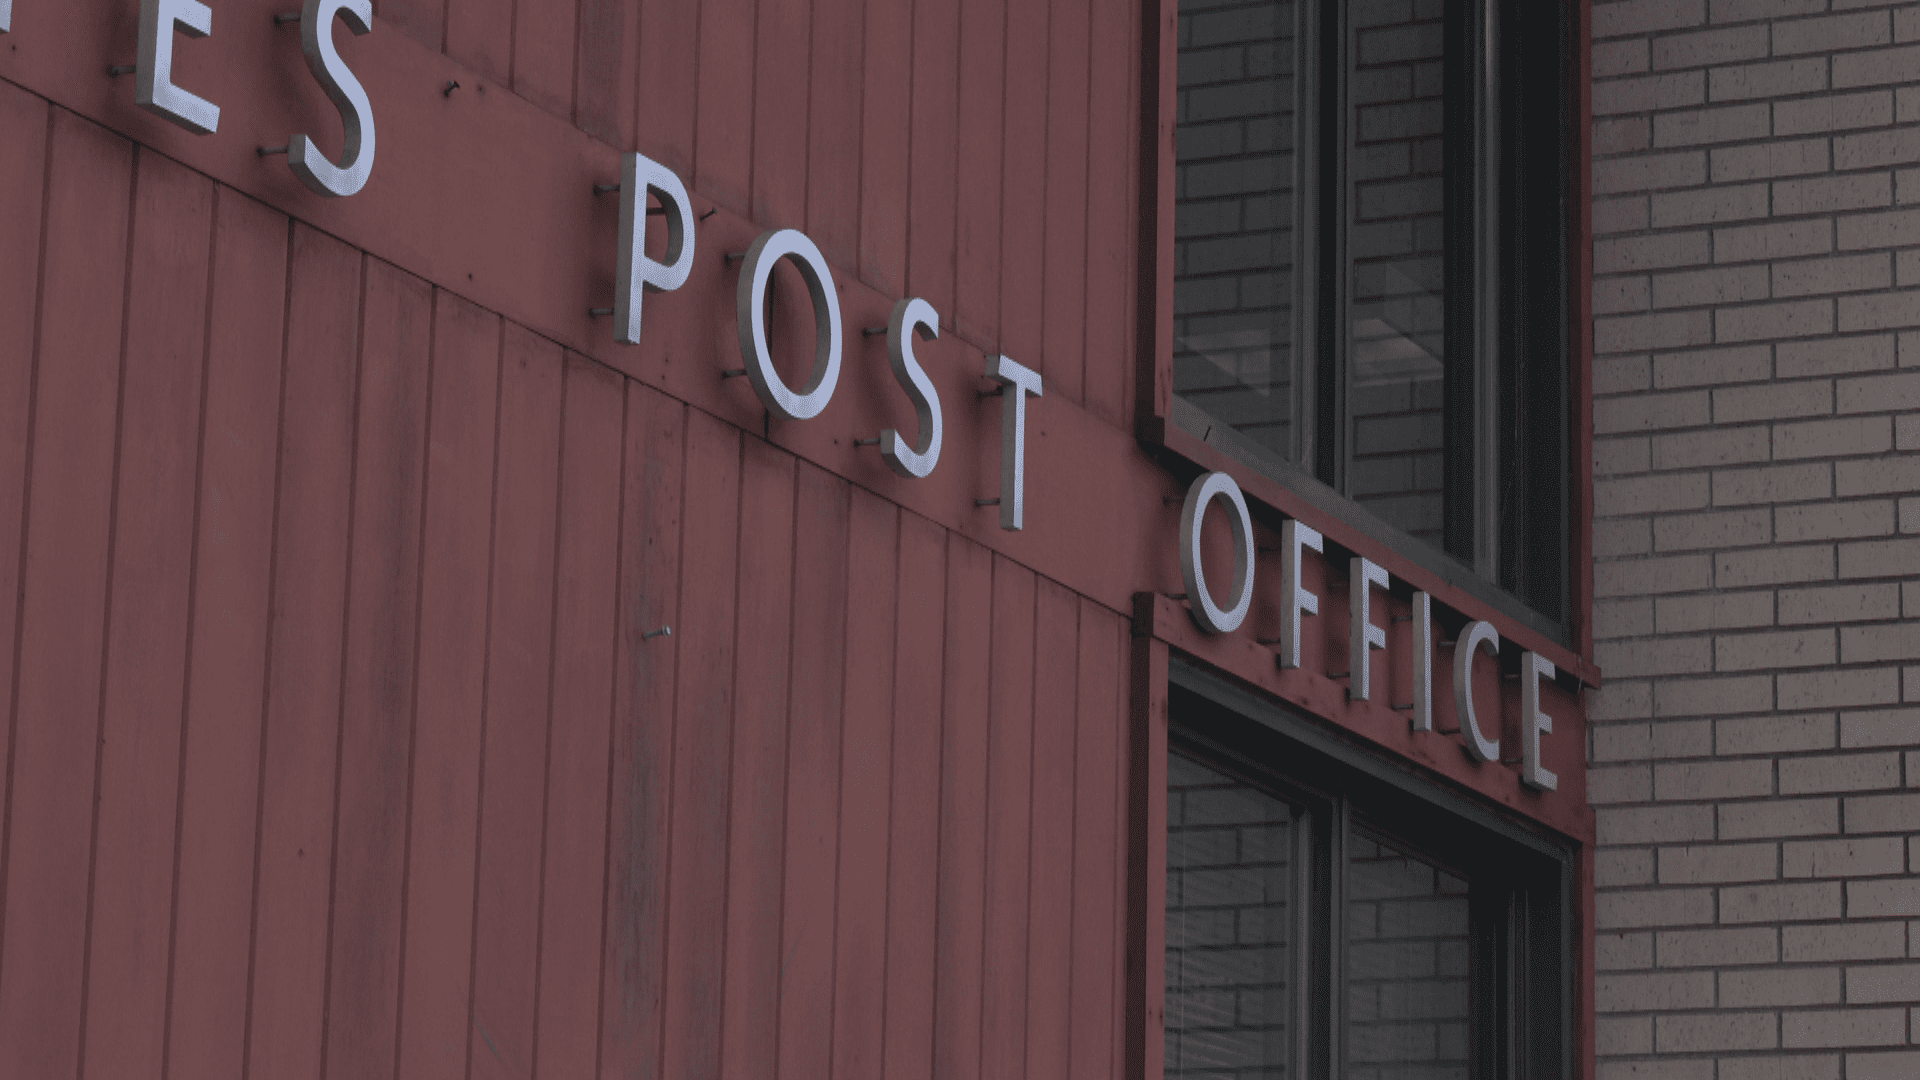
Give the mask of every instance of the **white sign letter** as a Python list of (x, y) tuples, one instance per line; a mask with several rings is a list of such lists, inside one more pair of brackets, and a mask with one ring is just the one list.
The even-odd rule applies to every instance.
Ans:
[[(695, 249), (695, 225), (689, 198), (682, 182), (671, 170), (639, 154), (631, 152), (624, 157), (621, 193), (620, 246), (616, 275), (615, 340), (622, 344), (637, 345), (641, 339), (642, 298), (645, 290), (670, 291), (683, 286), (690, 275)], [(668, 229), (666, 265), (650, 260), (644, 252), (647, 192), (655, 194), (661, 202)]]
[(1042, 380), (1040, 375), (1002, 355), (990, 362), (985, 377), (1002, 384), (1002, 433), (1000, 523), (1004, 530), (1023, 530), (1025, 414), (1027, 396), (1042, 397)]
[(1454, 669), (1453, 673), (1455, 702), (1461, 730), (1467, 737), (1467, 749), (1476, 762), (1498, 761), (1501, 746), (1498, 739), (1488, 740), (1483, 736), (1474, 710), (1472, 690), (1473, 662), (1476, 652), (1483, 650), (1498, 660), (1500, 640), (1497, 630), (1489, 622), (1477, 621), (1464, 628), (1455, 643)]
[[(1186, 496), (1180, 520), (1180, 552), (1181, 568), (1194, 621), (1211, 634), (1230, 632), (1240, 627), (1250, 608), (1254, 575), (1254, 543), (1250, 515), (1241, 490), (1229, 474), (1215, 472), (1202, 475), (1192, 484)], [(1232, 524), (1232, 540), (1234, 552), (1233, 595), (1230, 608), (1222, 609), (1212, 598), (1205, 581), (1201, 549), (1202, 523), (1208, 504), (1217, 498), (1224, 501)]]
[(1412, 614), (1411, 643), (1413, 655), (1414, 700), (1410, 725), (1415, 731), (1433, 731), (1433, 653), (1432, 630), (1432, 597), (1425, 592), (1415, 591), (1412, 601)]
[(0, 32), (10, 32), (10, 27), (12, 8), (12, 0), (0, 0)]
[(889, 362), (897, 381), (913, 402), (918, 419), (919, 443), (910, 448), (894, 428), (883, 429), (880, 438), (880, 446), (884, 461), (899, 475), (909, 478), (925, 478), (933, 471), (939, 459), (943, 438), (943, 420), (937, 391), (918, 362), (914, 352), (912, 337), (917, 332), (921, 339), (930, 341), (938, 339), (938, 314), (931, 304), (922, 299), (910, 298), (896, 302), (889, 320), (887, 339)]
[(310, 70), (341, 114), (345, 136), (341, 163), (336, 166), (303, 133), (291, 136), (287, 157), (291, 169), (311, 191), (321, 196), (348, 197), (360, 191), (368, 180), (375, 157), (376, 133), (369, 100), (362, 85), (340, 59), (333, 42), (333, 20), (337, 14), (357, 36), (371, 32), (373, 15), (371, 0), (305, 0), (301, 22), (302, 49)]
[(1522, 711), (1521, 726), (1522, 748), (1522, 783), (1537, 790), (1550, 791), (1557, 789), (1557, 776), (1542, 767), (1540, 757), (1540, 734), (1553, 731), (1552, 719), (1540, 710), (1540, 681), (1542, 677), (1553, 679), (1556, 674), (1555, 664), (1531, 651), (1524, 653), (1522, 667)]
[(1282, 523), (1282, 593), (1283, 615), (1278, 659), (1281, 668), (1297, 668), (1301, 666), (1301, 613), (1318, 615), (1318, 596), (1303, 589), (1301, 582), (1301, 558), (1303, 546), (1318, 552), (1323, 552), (1323, 540), (1318, 532), (1296, 520), (1288, 520)]
[[(804, 420), (819, 415), (829, 403), (836, 387), (842, 359), (841, 315), (832, 274), (817, 246), (803, 234), (790, 228), (765, 232), (748, 248), (737, 289), (737, 329), (742, 357), (754, 389), (770, 412), (789, 420)], [(815, 317), (815, 358), (809, 382), (798, 394), (787, 387), (772, 363), (765, 320), (765, 299), (775, 265), (782, 258), (792, 258), (808, 289)]]
[(139, 32), (136, 99), (138, 105), (197, 134), (213, 134), (217, 128), (220, 109), (209, 102), (172, 84), (171, 72), (175, 29), (195, 39), (211, 34), (212, 12), (197, 0), (143, 0)]
[(1373, 625), (1370, 616), (1371, 590), (1376, 587), (1384, 591), (1389, 588), (1389, 577), (1385, 569), (1364, 558), (1354, 556), (1350, 561), (1350, 653), (1348, 697), (1350, 701), (1367, 701), (1370, 696), (1370, 652), (1374, 649), (1384, 649), (1386, 644), (1385, 630)]

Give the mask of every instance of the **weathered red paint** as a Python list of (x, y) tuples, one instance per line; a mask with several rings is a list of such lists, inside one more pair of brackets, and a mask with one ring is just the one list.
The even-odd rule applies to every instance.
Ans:
[[(221, 133), (192, 138), (132, 106), (129, 83), (100, 74), (134, 49), (126, 4), (21, 0), (0, 53), (0, 590), (0, 684), (11, 688), (0, 868), (0, 1075), (720, 1077), (1113, 1077), (1158, 1062), (1165, 673), (1175, 651), (1236, 675), (1488, 799), (1584, 839), (1580, 788), (1578, 704), (1553, 698), (1561, 795), (1546, 800), (1345, 698), (1323, 667), (1282, 675), (1246, 636), (1208, 639), (1164, 596), (1133, 620), (1135, 593), (1179, 591), (1170, 498), (1208, 457), (1161, 437), (1183, 462), (1143, 450), (1133, 423), (1165, 415), (1165, 377), (1135, 356), (1169, 332), (1171, 5), (859, 0), (583, 0), (577, 7), (476, 0), (382, 5), (375, 34), (338, 40), (376, 104), (382, 155), (362, 196), (318, 201), (255, 149), (339, 123), (301, 63), (294, 33), (253, 10), (178, 48), (179, 81), (224, 106)], [(819, 421), (772, 424), (734, 367), (734, 269), (720, 259), (771, 226), (806, 228), (832, 261), (849, 331), (841, 390)], [(615, 200), (592, 196), (634, 148), (682, 172), (701, 220), (693, 280), (647, 300), (646, 343), (622, 348), (586, 309), (610, 303)], [(856, 336), (912, 291), (940, 307), (943, 337), (919, 350), (946, 404), (949, 445), (934, 478), (904, 482), (855, 440), (912, 422), (877, 341)], [(996, 494), (1000, 402), (975, 398), (986, 359), (1002, 350), (1047, 375), (1030, 415), (1029, 529), (1008, 534), (973, 500)], [(1320, 566), (1324, 616), (1308, 646), (1316, 662), (1345, 648), (1344, 605)], [(781, 354), (795, 353), (800, 306), (781, 302)]]

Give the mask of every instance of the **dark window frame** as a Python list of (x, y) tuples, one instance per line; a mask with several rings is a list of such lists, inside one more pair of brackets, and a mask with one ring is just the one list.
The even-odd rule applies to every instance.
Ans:
[[(1554, 138), (1521, 137), (1517, 121), (1498, 130), (1478, 121), (1461, 145), (1476, 169), (1505, 170), (1502, 182), (1451, 186), (1447, 200), (1473, 209), (1475, 242), (1453, 245), (1476, 288), (1450, 291), (1448, 319), (1473, 328), (1448, 334), (1484, 357), (1445, 391), (1463, 405), (1450, 411), (1448, 483), (1473, 490), (1471, 505), (1449, 499), (1449, 554), (1415, 539), (1352, 500), (1343, 488), (1347, 445), (1344, 278), (1316, 291), (1304, 284), (1324, 265), (1341, 265), (1342, 214), (1316, 212), (1343, 184), (1344, 153), (1321, 153), (1318, 167), (1299, 168), (1294, 317), (1299, 327), (1294, 445), (1316, 447), (1310, 462), (1295, 462), (1265, 448), (1172, 393), (1173, 192), (1178, 0), (1148, 0), (1144, 147), (1139, 428), (1142, 438), (1209, 468), (1223, 457), (1283, 486), (1294, 496), (1510, 619), (1584, 656), (1590, 654), (1590, 394), (1588, 338), (1578, 327), (1586, 315), (1584, 239), (1589, 229), (1582, 199), (1588, 154), (1584, 119), (1587, 22), (1581, 1), (1469, 0), (1449, 32), (1449, 58), (1462, 49), (1476, 62), (1448, 66), (1467, 87), (1449, 99), (1468, 116), (1493, 108), (1484, 87), (1552, 84), (1555, 94), (1518, 95), (1521, 104), (1553, 115), (1528, 119), (1530, 133), (1551, 128)], [(1325, 13), (1342, 10), (1336, 0), (1301, 0), (1302, 26), (1297, 72), (1302, 86), (1326, 82), (1321, 72), (1342, 62), (1343, 28), (1317, 26)], [(1297, 104), (1300, 145), (1325, 146), (1318, 131), (1335, 123), (1346, 146), (1344, 80), (1333, 79), (1333, 92), (1303, 96)], [(1486, 42), (1464, 25), (1476, 19), (1556, 40), (1558, 48), (1477, 48)], [(1483, 154), (1474, 144), (1495, 135)], [(1525, 29), (1529, 17), (1548, 24)], [(1474, 452), (1452, 453), (1463, 442)]]
[[(1210, 674), (1175, 659), (1169, 666), (1167, 754), (1177, 753), (1244, 781), (1302, 810), (1296, 854), (1294, 924), (1304, 932), (1294, 953), (1295, 991), (1290, 997), (1295, 1032), (1287, 1075), (1315, 1080), (1345, 1076), (1346, 841), (1358, 825), (1467, 878), (1469, 885), (1469, 1075), (1472, 1080), (1573, 1080), (1576, 1064), (1573, 929), (1577, 911), (1578, 848), (1567, 840), (1496, 813), (1400, 764), (1382, 760), (1283, 708), (1262, 701)], [(1165, 994), (1164, 981), (1144, 989), (1150, 995)], [(1144, 913), (1165, 922), (1166, 911)]]

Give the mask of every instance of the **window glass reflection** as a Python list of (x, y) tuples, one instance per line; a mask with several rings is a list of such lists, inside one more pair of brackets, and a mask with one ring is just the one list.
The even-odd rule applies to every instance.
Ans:
[(1402, 853), (1361, 831), (1349, 839), (1347, 887), (1347, 1080), (1465, 1080), (1468, 1071), (1469, 919), (1467, 881)]

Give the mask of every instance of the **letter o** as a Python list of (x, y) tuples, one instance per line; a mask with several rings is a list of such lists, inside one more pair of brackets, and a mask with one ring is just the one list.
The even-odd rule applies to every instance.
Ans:
[[(1190, 487), (1183, 506), (1180, 528), (1180, 550), (1181, 568), (1193, 617), (1201, 628), (1211, 633), (1230, 633), (1242, 624), (1250, 608), (1254, 576), (1253, 537), (1250, 515), (1240, 488), (1228, 473), (1214, 472), (1202, 475)], [(1204, 514), (1208, 504), (1217, 498), (1225, 502), (1233, 527), (1232, 535), (1235, 563), (1233, 575), (1234, 585), (1232, 603), (1226, 610), (1216, 604), (1207, 588), (1201, 563), (1201, 537)]]
[[(842, 358), (841, 315), (831, 273), (815, 243), (797, 230), (783, 229), (763, 233), (747, 251), (737, 290), (737, 326), (743, 362), (754, 389), (769, 410), (785, 419), (802, 420), (818, 416), (830, 401), (838, 379)], [(787, 387), (772, 364), (765, 322), (765, 297), (775, 265), (782, 258), (792, 258), (805, 281), (814, 310), (816, 333), (814, 364), (807, 385), (798, 393)]]

